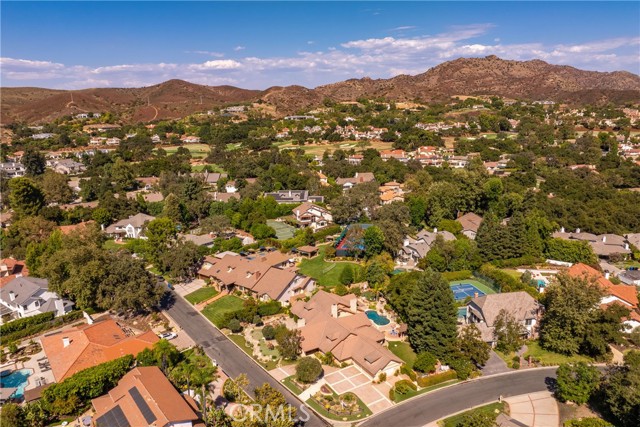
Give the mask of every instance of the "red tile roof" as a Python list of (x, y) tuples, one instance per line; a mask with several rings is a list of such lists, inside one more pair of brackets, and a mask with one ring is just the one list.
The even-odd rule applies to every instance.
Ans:
[(638, 302), (637, 290), (635, 286), (625, 285), (616, 285), (604, 277), (602, 273), (595, 269), (583, 263), (578, 263), (569, 268), (567, 272), (571, 277), (586, 277), (596, 280), (607, 293), (622, 300), (631, 305), (634, 309), (638, 307), (639, 300)]

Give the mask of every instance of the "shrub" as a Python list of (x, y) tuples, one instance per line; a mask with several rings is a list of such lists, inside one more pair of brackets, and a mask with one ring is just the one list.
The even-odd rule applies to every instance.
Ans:
[(442, 276), (445, 280), (450, 281), (454, 281), (467, 279), (472, 277), (472, 272), (469, 270), (459, 270), (461, 271), (445, 272), (441, 273)]
[(252, 323), (257, 326), (259, 326), (263, 324), (262, 319), (259, 315), (255, 315), (253, 318)]
[(332, 353), (330, 352), (326, 352), (328, 353), (320, 353), (319, 356), (319, 360), (321, 360), (322, 364), (328, 365), (332, 365), (334, 362), (334, 357)]
[(418, 354), (414, 363), (414, 370), (424, 373), (434, 372), (435, 367), (437, 361), (436, 357), (432, 354), (428, 352), (422, 352)]
[(570, 420), (564, 423), (564, 427), (613, 427), (613, 425), (606, 421), (602, 419), (594, 417)]
[(450, 370), (445, 372), (427, 376), (422, 377), (418, 377), (417, 381), (418, 385), (422, 388), (431, 386), (455, 379), (457, 378), (457, 374), (454, 370)]
[(36, 325), (49, 322), (54, 319), (56, 313), (52, 312), (48, 312), (33, 316), (19, 319), (7, 323), (0, 326), (0, 335), (6, 335), (10, 333), (28, 328), (34, 325)]
[(404, 364), (402, 364), (400, 368), (400, 373), (408, 376), (414, 381), (416, 380), (417, 376), (415, 372), (408, 365)]
[(378, 378), (378, 382), (380, 383), (385, 382), (387, 378), (387, 374), (383, 372), (379, 374)]
[(556, 393), (558, 398), (563, 401), (571, 401), (578, 404), (586, 404), (600, 383), (600, 373), (598, 369), (583, 362), (574, 364), (561, 364), (557, 371), (557, 389)]
[(227, 326), (233, 333), (237, 333), (243, 330), (241, 323), (240, 322), (240, 321), (234, 318), (229, 321)]
[(344, 285), (342, 284), (338, 284), (335, 288), (335, 290), (334, 290), (337, 295), (342, 296), (346, 295), (349, 293), (349, 289)]
[(263, 337), (267, 340), (273, 340), (275, 337), (276, 332), (275, 328), (271, 325), (266, 325), (262, 330)]
[(450, 361), (449, 365), (456, 373), (457, 378), (461, 380), (465, 380), (470, 377), (474, 370), (474, 366), (469, 360), (460, 358), (461, 359), (455, 359)]
[(274, 300), (275, 301), (270, 301), (265, 303), (259, 304), (257, 312), (261, 317), (274, 315), (280, 313), (282, 307), (279, 302)]
[(299, 360), (296, 366), (296, 378), (300, 381), (304, 383), (310, 383), (314, 382), (319, 378), (322, 373), (322, 366), (319, 360), (312, 357), (304, 357)]
[(396, 395), (398, 394), (402, 394), (403, 395), (417, 390), (417, 386), (411, 381), (407, 380), (401, 380), (397, 382), (396, 382), (394, 386), (394, 390)]
[(523, 256), (523, 257), (507, 259), (503, 260), (497, 260), (491, 261), (491, 264), (499, 268), (507, 268), (523, 266), (529, 266), (538, 264), (544, 262), (543, 258), (532, 256)]
[[(0, 332), (0, 341), (2, 344), (9, 343), (13, 341), (18, 341), (26, 337), (36, 335), (44, 331), (55, 328), (82, 318), (82, 311), (78, 310), (56, 318), (54, 318), (54, 312), (45, 313), (36, 316), (20, 319), (1, 326), (14, 328), (14, 331), (5, 333), (5, 329)], [(38, 321), (21, 322), (40, 317)], [(12, 325), (16, 322), (19, 322), (17, 326)], [(42, 321), (47, 318), (49, 319), (46, 321)]]

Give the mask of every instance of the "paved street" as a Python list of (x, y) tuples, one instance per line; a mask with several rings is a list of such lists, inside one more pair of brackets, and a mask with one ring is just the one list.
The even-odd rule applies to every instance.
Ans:
[(408, 403), (396, 406), (364, 422), (360, 426), (373, 427), (401, 426), (406, 427), (420, 427), (452, 414), (472, 407), (490, 403), (498, 400), (500, 396), (508, 397), (548, 390), (547, 378), (555, 377), (556, 367), (551, 368), (535, 369), (482, 378), (432, 392), (412, 400)]
[[(249, 390), (266, 382), (284, 394), (288, 403), (299, 409), (301, 403), (291, 392), (265, 372), (256, 362), (229, 340), (206, 319), (193, 308), (186, 300), (172, 292), (167, 294), (163, 303), (163, 308), (168, 314), (195, 342), (203, 348), (208, 356), (216, 360), (225, 373), (231, 377), (235, 377), (242, 373), (246, 373), (250, 383)], [(317, 416), (307, 408), (306, 412), (310, 414), (311, 418), (305, 425), (314, 427), (327, 425), (324, 420)], [(305, 415), (298, 410), (299, 417)]]

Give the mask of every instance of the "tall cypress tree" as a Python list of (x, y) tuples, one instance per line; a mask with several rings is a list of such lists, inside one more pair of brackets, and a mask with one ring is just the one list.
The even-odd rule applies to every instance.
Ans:
[(457, 312), (454, 301), (453, 295), (446, 280), (438, 272), (428, 269), (419, 276), (416, 289), (407, 309), (407, 320), (409, 341), (416, 353), (427, 351), (435, 355), (442, 360), (447, 358), (455, 348), (457, 336), (456, 324), (457, 320)]

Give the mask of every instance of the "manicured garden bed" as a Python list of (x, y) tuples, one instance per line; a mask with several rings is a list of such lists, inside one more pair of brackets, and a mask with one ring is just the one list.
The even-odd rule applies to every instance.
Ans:
[(490, 404), (473, 409), (453, 416), (445, 419), (439, 422), (438, 424), (443, 427), (456, 427), (460, 424), (463, 419), (467, 414), (476, 413), (480, 413), (489, 414), (497, 416), (499, 412), (503, 412), (505, 409), (505, 403), (496, 402)]
[(215, 288), (211, 287), (204, 287), (186, 295), (185, 299), (194, 305), (207, 300), (215, 296), (219, 293)]
[[(373, 414), (370, 409), (354, 394), (349, 392), (339, 396), (334, 391), (330, 394), (324, 394), (319, 392), (314, 396), (305, 402), (326, 418), (342, 421), (351, 421), (360, 420)], [(348, 394), (349, 402), (343, 400)]]

